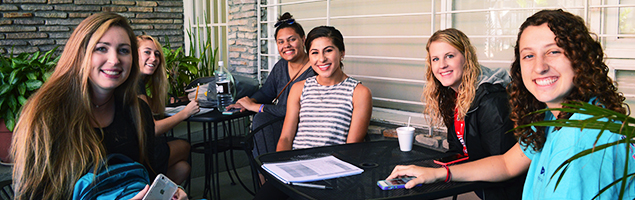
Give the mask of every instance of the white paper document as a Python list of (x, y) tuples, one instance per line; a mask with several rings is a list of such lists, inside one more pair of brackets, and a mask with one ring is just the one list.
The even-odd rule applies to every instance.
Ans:
[(341, 160), (333, 156), (328, 156), (319, 158), (304, 160), (283, 162), (271, 163), (266, 163), (261, 166), (271, 174), (286, 184), (293, 182), (306, 182), (329, 179), (334, 178), (359, 174), (363, 173), (363, 169)]
[[(165, 115), (168, 116), (172, 116), (181, 111), (187, 106), (185, 105), (180, 105), (182, 106), (174, 107), (166, 107), (165, 110)], [(200, 111), (197, 113), (192, 116), (194, 116), (204, 114), (210, 112), (214, 110), (214, 108), (204, 108), (200, 107)]]

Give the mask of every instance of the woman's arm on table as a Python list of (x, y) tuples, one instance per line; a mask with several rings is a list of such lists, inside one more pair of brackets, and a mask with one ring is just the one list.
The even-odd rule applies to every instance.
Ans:
[(294, 138), (296, 134), (299, 121), (300, 104), (300, 100), (305, 81), (301, 81), (293, 85), (290, 92), (287, 103), (287, 108), (286, 115), (283, 126), (280, 138), (277, 145), (276, 151), (280, 151), (291, 150)]
[[(462, 164), (449, 166), (452, 181), (487, 181), (494, 182), (503, 181), (516, 176), (528, 170), (531, 161), (522, 151), (518, 143), (504, 154), (500, 155), (492, 156), (471, 162)], [(393, 179), (400, 176), (416, 176), (417, 178), (408, 182), (405, 186), (409, 189), (419, 184), (427, 184), (445, 180), (447, 175), (447, 170), (444, 168), (428, 168), (412, 165), (406, 166), (398, 165), (387, 179)]]
[[(197, 101), (190, 101), (183, 110), (179, 112), (172, 116), (162, 119), (157, 120), (153, 118), (155, 123), (155, 135), (159, 136), (165, 133), (192, 115), (199, 112), (200, 110), (199, 106)], [(143, 95), (138, 96), (148, 104), (147, 96)]]
[(349, 130), (346, 143), (352, 143), (363, 142), (365, 137), (367, 133), (370, 120), (372, 113), (372, 95), (370, 89), (369, 89), (360, 83), (355, 88), (353, 94), (353, 111)]
[[(226, 109), (236, 108), (240, 108), (242, 112), (248, 110), (254, 112), (259, 112), (262, 103), (270, 103), (277, 95), (276, 90), (277, 78), (278, 74), (283, 74), (279, 69), (278, 65), (280, 65), (280, 61), (275, 64), (269, 75), (265, 81), (262, 85), (262, 87), (249, 97), (247, 96), (240, 99), (236, 101), (236, 104), (229, 105)], [(285, 113), (280, 114), (284, 115)]]

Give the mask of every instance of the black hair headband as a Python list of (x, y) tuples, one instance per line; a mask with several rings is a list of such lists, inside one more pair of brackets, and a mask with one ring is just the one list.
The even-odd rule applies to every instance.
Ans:
[(278, 28), (281, 24), (286, 23), (289, 25), (292, 25), (295, 21), (294, 19), (290, 18), (291, 19), (282, 20), (275, 23), (274, 28)]

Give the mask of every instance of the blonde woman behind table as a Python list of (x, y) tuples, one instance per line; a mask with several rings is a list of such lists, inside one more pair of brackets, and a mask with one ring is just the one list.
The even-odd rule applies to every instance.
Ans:
[[(137, 37), (139, 48), (138, 50), (139, 54), (140, 78), (138, 96), (149, 104), (154, 114), (162, 117), (164, 114), (167, 96), (168, 86), (165, 65), (166, 65), (162, 47), (156, 39), (148, 35), (142, 35)], [(169, 151), (169, 157), (167, 163), (167, 176), (179, 185), (188, 177), (191, 167), (187, 161), (189, 157), (190, 145), (187, 141), (178, 139), (171, 139), (168, 141)], [(154, 120), (155, 124), (155, 136), (161, 136), (192, 115), (200, 111), (197, 101), (190, 101), (183, 110), (172, 116)], [(154, 155), (164, 157), (165, 155)], [(149, 96), (146, 90), (149, 90)]]
[[(512, 112), (511, 117), (516, 126), (546, 120), (565, 119), (583, 120), (590, 117), (587, 115), (552, 111), (530, 115), (526, 115), (542, 108), (561, 108), (563, 103), (574, 101), (584, 101), (622, 113), (626, 112), (622, 106), (624, 99), (608, 76), (608, 67), (604, 62), (604, 55), (600, 44), (592, 38), (582, 18), (561, 10), (542, 10), (530, 17), (521, 25), (515, 48), (515, 59), (511, 68), (512, 83), (509, 88)], [(444, 168), (426, 168), (412, 165), (408, 166), (396, 166), (388, 179), (400, 176), (416, 176), (417, 178), (408, 182), (405, 188), (411, 188), (420, 183), (429, 183), (446, 180), (461, 181), (503, 181), (527, 172), (522, 199), (591, 199), (603, 188), (624, 175), (625, 166), (629, 174), (635, 173), (635, 160), (632, 156), (633, 149), (622, 144), (596, 151), (591, 154), (570, 163), (562, 179), (558, 179), (562, 171), (555, 173), (556, 168), (567, 159), (581, 151), (621, 139), (621, 135), (605, 132), (598, 138), (600, 130), (592, 129), (541, 127), (528, 127), (514, 131), (520, 142), (504, 154), (484, 158), (476, 161)], [(599, 199), (616, 199), (621, 182), (611, 187), (601, 195)], [(635, 179), (628, 179), (626, 184), (625, 199), (635, 199)]]
[[(434, 125), (439, 125), (442, 121), (447, 128), (447, 140), (449, 144), (449, 152), (469, 157), (469, 160), (477, 160), (488, 156), (503, 154), (517, 143), (514, 135), (506, 133), (513, 128), (513, 123), (510, 118), (509, 96), (505, 89), (510, 81), (509, 73), (503, 69), (492, 70), (479, 64), (476, 50), (472, 45), (468, 37), (459, 30), (450, 28), (437, 31), (430, 37), (426, 46), (427, 54), (426, 62), (427, 66), (426, 73), (427, 81), (422, 98), (426, 104), (424, 113), (430, 115)], [(489, 200), (504, 199), (521, 199), (524, 176), (520, 176), (497, 186), (475, 191), (477, 195), (483, 199)]]

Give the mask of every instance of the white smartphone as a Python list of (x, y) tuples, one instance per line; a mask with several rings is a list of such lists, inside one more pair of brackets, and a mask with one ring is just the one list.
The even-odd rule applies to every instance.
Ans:
[(170, 200), (175, 193), (178, 189), (178, 186), (172, 181), (169, 178), (162, 174), (158, 174), (154, 181), (150, 187), (149, 191), (144, 195), (143, 200)]
[(232, 108), (229, 110), (227, 110), (221, 113), (224, 115), (232, 115), (232, 114), (240, 111), (242, 109), (238, 108)]

